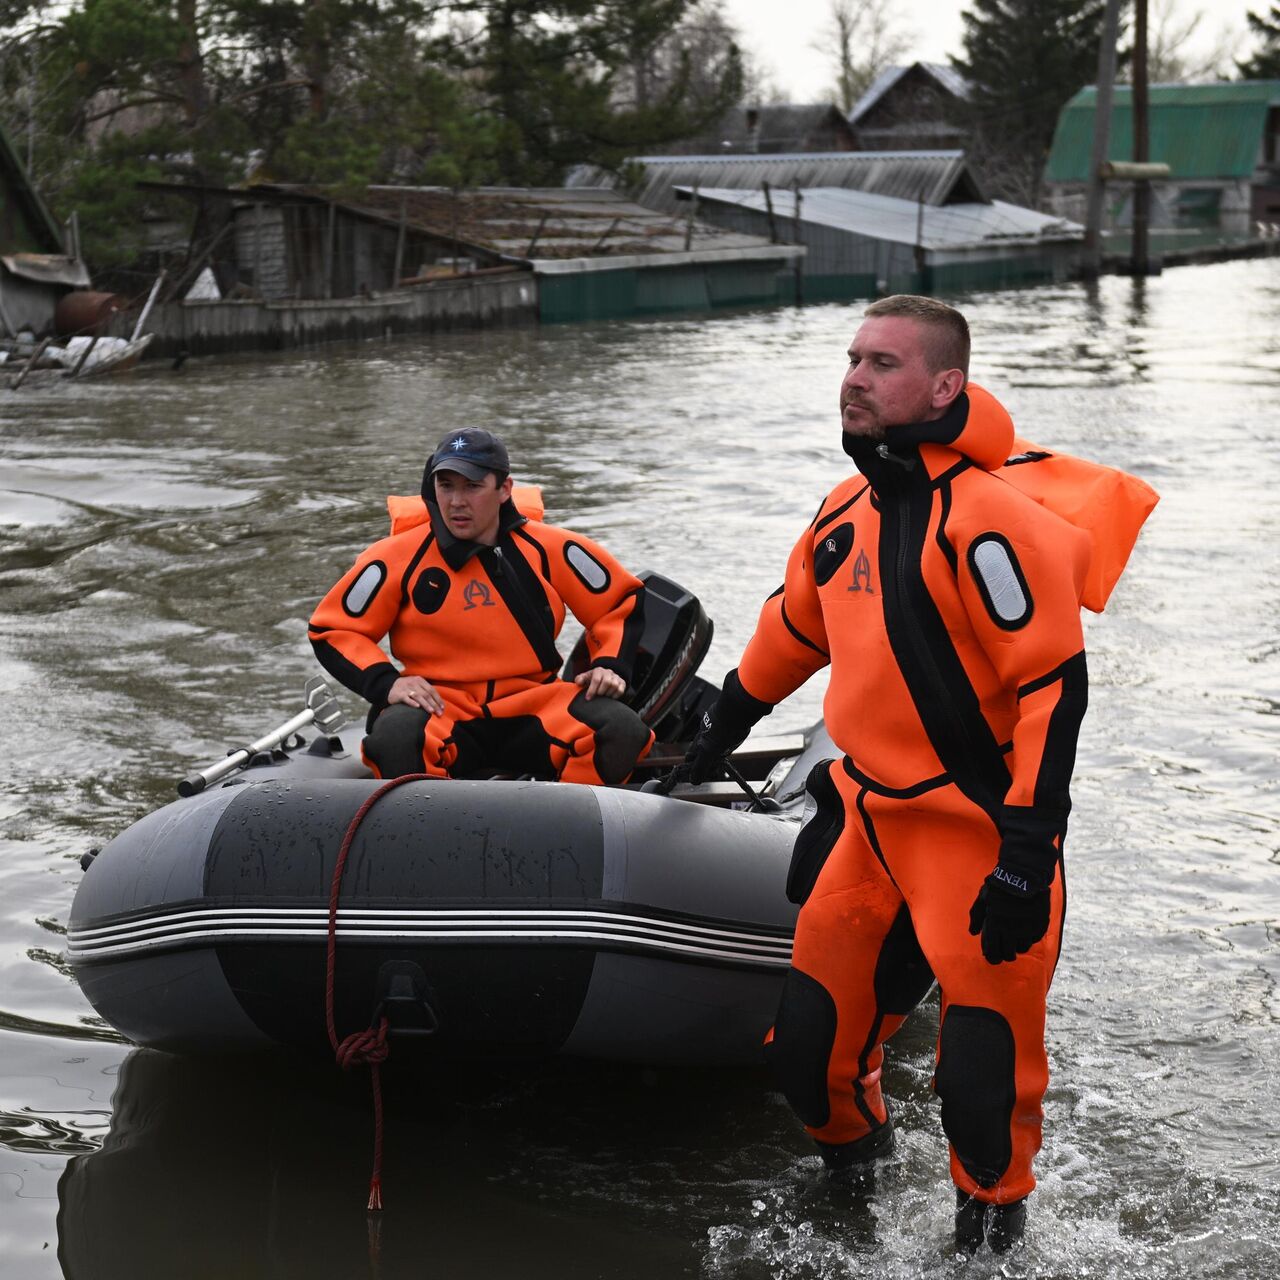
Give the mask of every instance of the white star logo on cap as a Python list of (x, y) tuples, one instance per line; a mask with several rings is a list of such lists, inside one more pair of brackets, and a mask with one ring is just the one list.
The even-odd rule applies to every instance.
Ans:
[(456, 451), (460, 450), (466, 447), (466, 443), (463, 438), (459, 437), (452, 442), (450, 447)]

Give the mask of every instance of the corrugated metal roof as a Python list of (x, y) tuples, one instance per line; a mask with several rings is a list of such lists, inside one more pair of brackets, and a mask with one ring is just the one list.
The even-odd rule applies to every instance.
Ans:
[[(485, 188), (457, 193), (445, 188), (374, 186), (334, 202), (343, 208), (392, 224), (399, 222), (402, 207), (407, 225), (419, 231), (512, 258), (559, 259), (631, 257), (660, 254), (756, 248), (768, 242), (694, 221), (691, 235), (687, 216), (677, 218), (656, 213), (610, 190), (549, 188)], [(329, 195), (315, 188), (278, 187), (282, 190), (328, 200)]]
[[(1149, 100), (1152, 106), (1177, 104), (1198, 106), (1249, 103), (1272, 103), (1280, 100), (1280, 80), (1261, 80), (1189, 85), (1176, 83), (1162, 83), (1149, 85)], [(1086, 86), (1071, 98), (1064, 109), (1069, 109), (1079, 105), (1092, 105), (1096, 99), (1096, 86)], [(1132, 88), (1128, 85), (1115, 85), (1114, 100), (1117, 104), (1131, 98)]]
[[(635, 195), (641, 206), (673, 214), (680, 209), (675, 187), (761, 189), (766, 181), (771, 188), (812, 187), (841, 188), (912, 200), (923, 199), (930, 205), (983, 200), (985, 195), (969, 167), (963, 150), (797, 153), (786, 155), (676, 156), (635, 157), (633, 163), (643, 167), (644, 176)], [(568, 179), (573, 187), (608, 187), (616, 179), (600, 170), (578, 170)]]
[(859, 118), (873, 107), (912, 67), (917, 66), (938, 81), (945, 90), (958, 98), (965, 99), (968, 95), (968, 84), (964, 77), (950, 65), (921, 61), (916, 63), (890, 67), (880, 73), (855, 104), (848, 117), (851, 124), (857, 124)]
[[(1154, 85), (1149, 92), (1150, 161), (1169, 164), (1172, 179), (1248, 179), (1259, 162), (1268, 109), (1280, 104), (1280, 80), (1201, 85)], [(1062, 109), (1046, 169), (1046, 180), (1056, 182), (1087, 182), (1092, 153), (1097, 88), (1090, 86), (1076, 94)], [(1131, 160), (1133, 155), (1132, 87), (1116, 86), (1113, 104), (1108, 160)]]
[[(1085, 229), (1078, 224), (1000, 201), (923, 207), (917, 202), (867, 193), (831, 188), (813, 188), (801, 190), (800, 220), (883, 241), (914, 245), (918, 241), (928, 250), (950, 250), (997, 241), (1079, 239)], [(723, 189), (699, 190), (699, 201), (719, 201), (767, 213), (768, 207), (762, 191)], [(795, 197), (792, 191), (780, 190), (771, 193), (774, 217), (781, 222), (795, 218)]]

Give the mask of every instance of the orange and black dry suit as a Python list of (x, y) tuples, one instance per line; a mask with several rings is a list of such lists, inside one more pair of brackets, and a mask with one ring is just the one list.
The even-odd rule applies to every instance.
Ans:
[[(767, 601), (737, 671), (742, 690), (765, 705), (777, 703), (830, 663), (825, 722), (844, 758), (818, 767), (809, 784), (817, 811), (798, 839), (788, 891), (801, 906), (790, 973), (765, 1051), (790, 1102), (831, 1163), (878, 1144), (890, 1123), (880, 1084), (882, 1045), (938, 978), (943, 1000), (935, 1079), (957, 1187), (990, 1203), (1018, 1200), (1034, 1188), (1031, 1161), (1041, 1142), (1041, 1102), (1048, 1076), (1044, 1040), (1045, 1000), (1059, 951), (1064, 899), (1061, 855), (1078, 730), (1087, 704), (1087, 678), (1079, 609), (1090, 566), (1090, 537), (995, 474), (1014, 444), (1012, 423), (999, 403), (972, 386), (940, 421), (889, 428), (883, 444), (845, 437), (859, 472), (832, 491), (791, 553), (784, 586)], [(1012, 963), (989, 964), (969, 930), (970, 908), (998, 859), (1021, 856), (1052, 876), (1049, 926), (1044, 938)]]
[[(652, 740), (652, 734), (628, 706), (603, 696), (587, 700), (580, 686), (557, 678), (561, 662), (555, 643), (568, 609), (584, 624), (591, 665), (611, 669), (629, 683), (643, 621), (643, 585), (605, 550), (582, 535), (527, 519), (509, 499), (501, 509), (499, 537), (493, 547), (451, 536), (434, 501), (426, 502), (427, 517), (370, 546), (317, 606), (308, 632), (318, 660), (334, 677), (374, 705), (362, 755), (379, 777), (420, 770), (439, 776), (481, 776), (500, 771), (597, 784), (623, 782)], [(401, 674), (422, 676), (435, 687), (447, 707), (442, 716), (385, 701), (393, 683)], [(378, 645), (384, 636), (404, 669), (399, 671)]]

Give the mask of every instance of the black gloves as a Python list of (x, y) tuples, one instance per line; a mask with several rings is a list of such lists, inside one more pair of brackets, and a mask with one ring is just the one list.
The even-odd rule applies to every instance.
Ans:
[(995, 870), (985, 880), (970, 911), (969, 934), (980, 935), (983, 955), (990, 964), (1012, 961), (1038, 943), (1047, 932), (1050, 914), (1050, 890), (1059, 857), (1057, 840), (1065, 829), (1066, 815), (1046, 817), (1029, 809), (1006, 806), (1003, 814), (1001, 851)]
[(705, 782), (717, 771), (722, 761), (743, 742), (757, 722), (772, 711), (773, 706), (755, 698), (743, 689), (735, 669), (728, 673), (717, 701), (704, 712), (699, 730), (695, 735), (685, 757), (688, 780), (695, 785)]
[(999, 865), (996, 872), (987, 877), (970, 911), (969, 931), (971, 935), (981, 934), (982, 953), (990, 964), (1015, 960), (1018, 955), (1027, 951), (1044, 936), (1048, 928), (1050, 908), (1050, 895), (1048, 889), (1027, 893), (1009, 889), (1007, 882), (1001, 880)]

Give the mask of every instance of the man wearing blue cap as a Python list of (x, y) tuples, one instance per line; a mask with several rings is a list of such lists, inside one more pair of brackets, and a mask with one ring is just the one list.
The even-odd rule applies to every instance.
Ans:
[[(427, 516), (368, 548), (316, 608), (309, 635), (318, 659), (330, 674), (373, 704), (362, 757), (379, 778), (420, 771), (438, 776), (481, 777), (500, 772), (599, 784), (624, 782), (652, 741), (652, 733), (625, 701), (643, 622), (643, 585), (599, 545), (580, 535), (530, 519), (513, 502), (509, 457), (503, 441), (486, 429), (466, 428), (446, 434), (427, 463), (421, 488)], [(561, 657), (554, 644), (568, 611), (582, 622), (591, 663), (573, 682), (558, 679)], [(386, 637), (398, 668), (378, 645)]]

